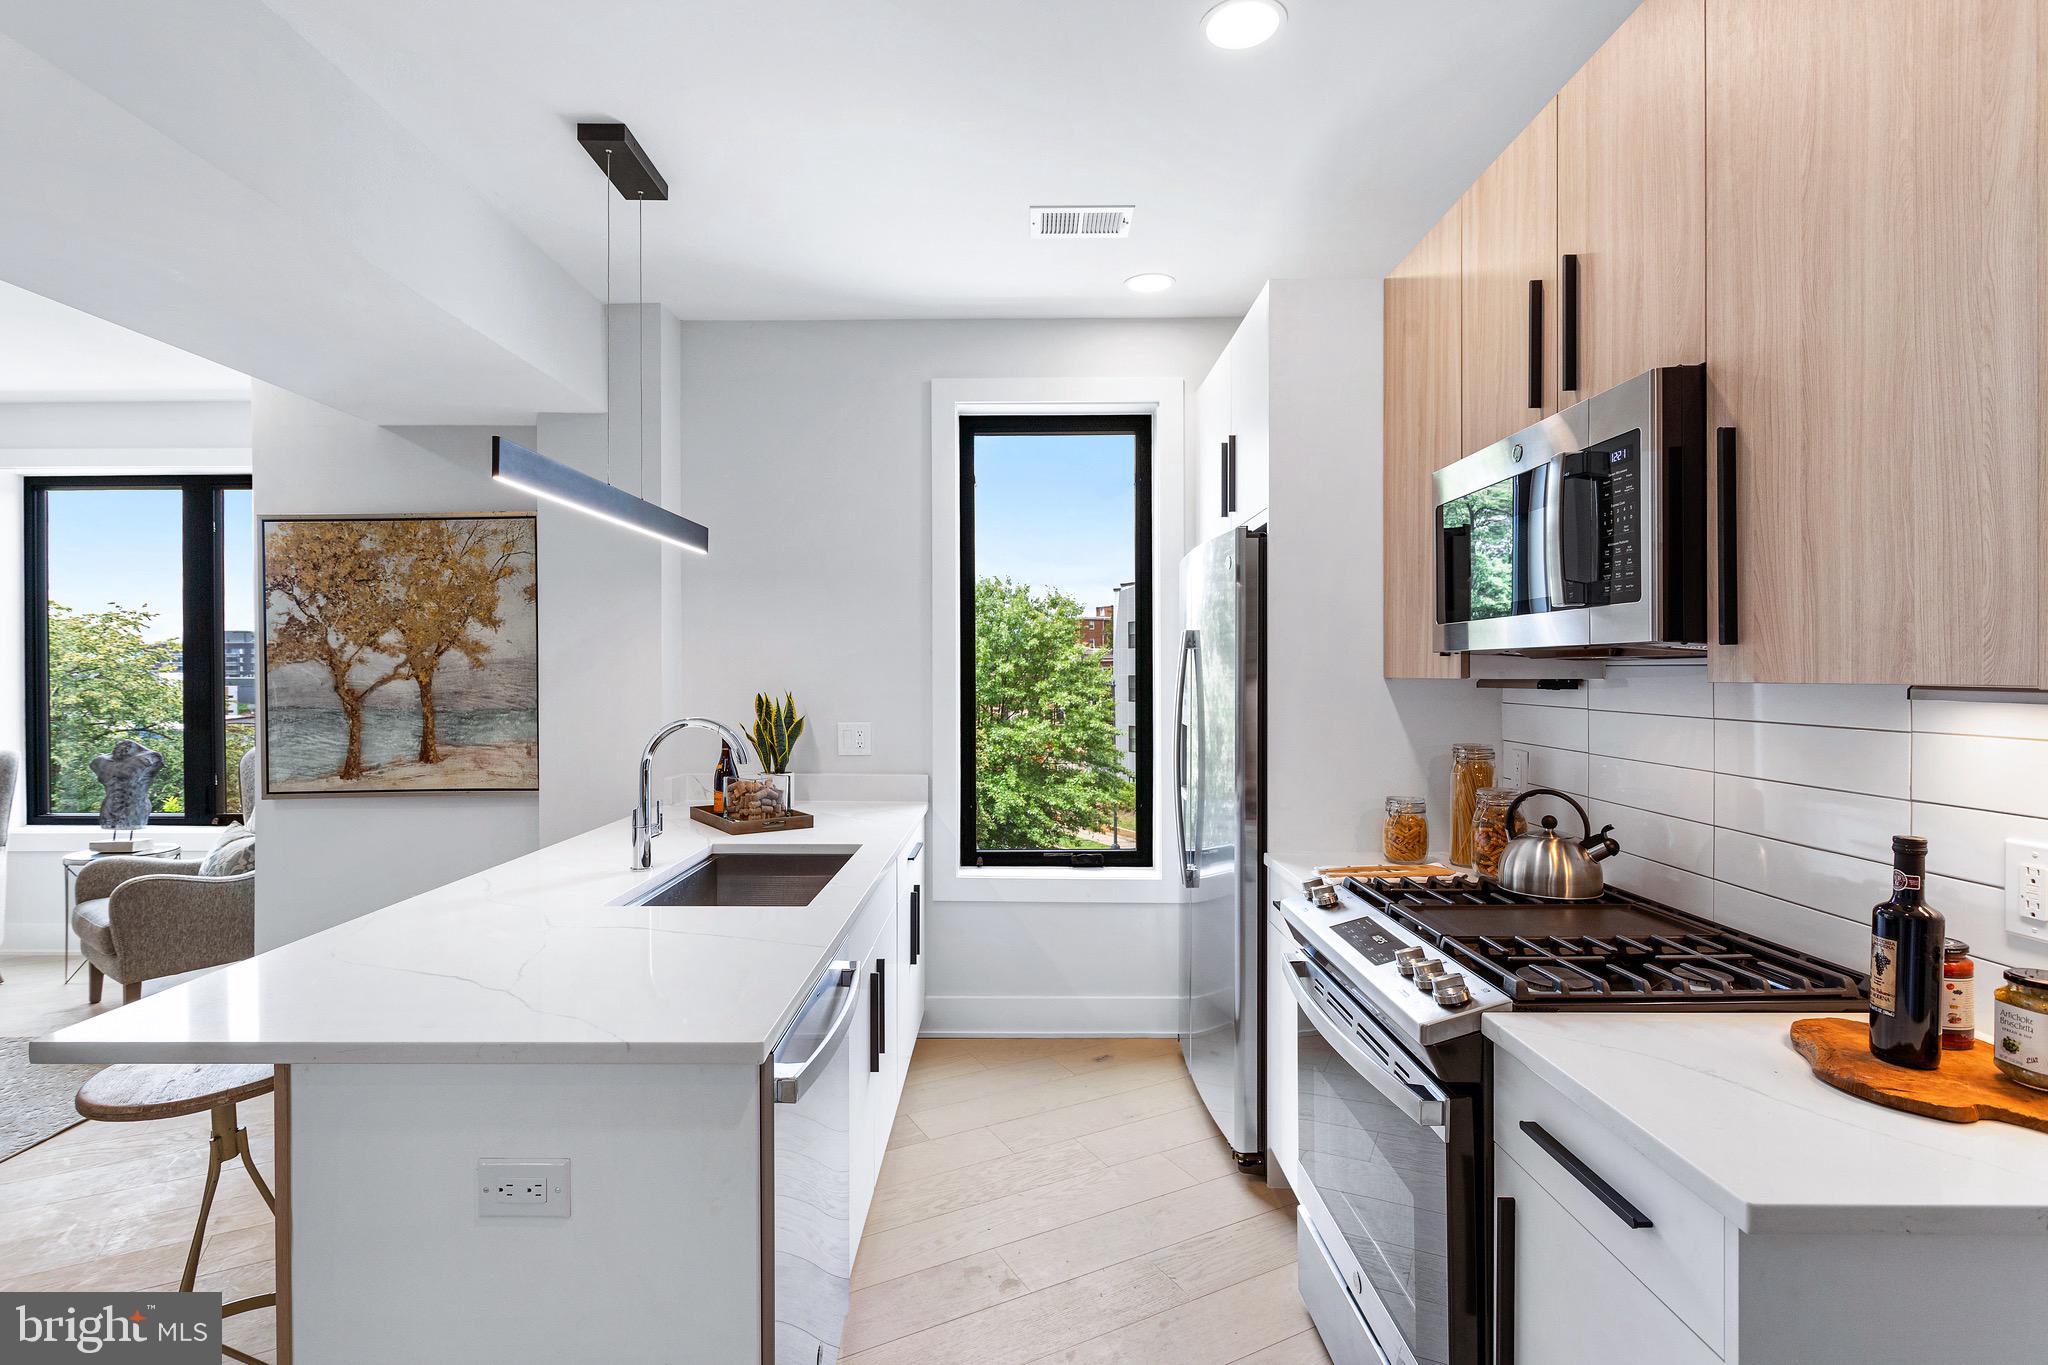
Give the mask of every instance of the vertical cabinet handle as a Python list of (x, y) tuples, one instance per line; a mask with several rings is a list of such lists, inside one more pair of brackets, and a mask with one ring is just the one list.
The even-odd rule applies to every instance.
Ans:
[(1580, 388), (1579, 373), (1579, 257), (1575, 254), (1565, 254), (1561, 263), (1561, 338), (1560, 385), (1562, 391), (1575, 392)]
[(1542, 363), (1543, 341), (1543, 289), (1541, 279), (1532, 279), (1529, 283), (1528, 359), (1528, 407), (1540, 410), (1543, 406), (1543, 374)]
[(884, 984), (882, 960), (877, 959), (875, 967), (871, 971), (869, 981), (869, 1013), (870, 1073), (880, 1072), (883, 1049)]
[(1519, 1128), (1539, 1147), (1631, 1229), (1650, 1229), (1654, 1223), (1616, 1189), (1553, 1135), (1535, 1121), (1520, 1121)]
[(1717, 541), (1718, 616), (1718, 643), (1733, 646), (1739, 642), (1738, 587), (1737, 430), (1731, 426), (1716, 429)]
[(910, 906), (909, 947), (909, 965), (917, 965), (921, 955), (921, 885), (912, 887)]
[(1226, 514), (1234, 515), (1238, 507), (1238, 437), (1233, 433), (1228, 439), (1225, 484)]
[(1515, 1365), (1515, 1325), (1516, 1206), (1513, 1197), (1496, 1197), (1495, 1222), (1496, 1264), (1495, 1269), (1495, 1365)]
[(1219, 444), (1219, 516), (1228, 516), (1230, 511), (1230, 468), (1231, 442), (1227, 439)]

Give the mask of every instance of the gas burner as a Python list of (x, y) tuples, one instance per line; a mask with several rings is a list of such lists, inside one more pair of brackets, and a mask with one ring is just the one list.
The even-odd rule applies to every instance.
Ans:
[(1469, 878), (1404, 878), (1375, 884), (1347, 878), (1346, 889), (1525, 1008), (1850, 1010), (1862, 1006), (1861, 977), (1827, 962), (1624, 892), (1612, 891), (1597, 900), (1565, 903), (1529, 902)]

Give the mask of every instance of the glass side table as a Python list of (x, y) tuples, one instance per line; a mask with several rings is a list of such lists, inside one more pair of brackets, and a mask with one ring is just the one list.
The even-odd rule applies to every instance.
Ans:
[(70, 964), (72, 937), (72, 918), (76, 905), (76, 884), (79, 871), (92, 862), (109, 857), (146, 857), (167, 860), (177, 859), (182, 853), (182, 845), (160, 840), (137, 840), (134, 850), (124, 854), (81, 849), (65, 854), (62, 859), (65, 879), (65, 889), (61, 932), (64, 954), (64, 982), (69, 983), (86, 962), (82, 955), (78, 968)]

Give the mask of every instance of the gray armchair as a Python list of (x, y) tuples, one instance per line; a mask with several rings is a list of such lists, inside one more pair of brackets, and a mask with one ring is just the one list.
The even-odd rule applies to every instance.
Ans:
[(78, 871), (72, 926), (90, 968), (89, 999), (99, 1004), (106, 976), (122, 983), (124, 1004), (139, 999), (144, 981), (238, 961), (254, 954), (254, 831), (257, 768), (254, 750), (242, 758), (243, 824), (225, 833), (216, 849), (205, 858), (173, 860), (118, 856), (95, 860)]

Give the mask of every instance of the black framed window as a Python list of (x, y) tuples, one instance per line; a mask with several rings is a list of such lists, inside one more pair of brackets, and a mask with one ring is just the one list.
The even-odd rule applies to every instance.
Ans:
[(962, 863), (968, 866), (1132, 867), (1153, 865), (1151, 417), (1147, 415), (1005, 416), (960, 417), (960, 511)]
[(254, 743), (257, 642), (253, 506), (249, 476), (155, 475), (110, 477), (33, 477), (24, 479), (27, 786), (28, 820), (38, 824), (96, 824), (103, 789), (88, 765), (122, 739), (132, 739), (164, 757), (151, 789), (152, 824), (221, 824), (241, 812), (238, 759)]

